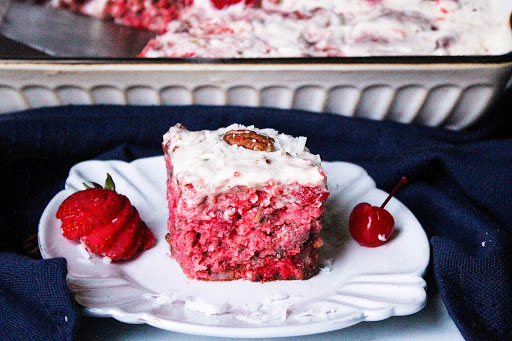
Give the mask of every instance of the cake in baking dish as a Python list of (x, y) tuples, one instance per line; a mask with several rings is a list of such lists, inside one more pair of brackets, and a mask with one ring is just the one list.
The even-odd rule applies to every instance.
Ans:
[(512, 37), (508, 19), (509, 14), (495, 6), (500, 0), (270, 0), (49, 0), (51, 6), (68, 9), (103, 18), (110, 18), (119, 23), (154, 31), (160, 34), (149, 42), (139, 56), (146, 57), (252, 58), (265, 57), (297, 57), (415, 55), (496, 55), (512, 51)]
[(167, 240), (172, 254), (188, 277), (193, 279), (217, 281), (243, 279), (254, 281), (263, 281), (307, 279), (318, 273), (318, 255), (322, 242), (320, 235), (323, 205), (329, 194), (326, 184), (326, 175), (320, 165), (320, 157), (309, 152), (305, 145), (306, 137), (294, 137), (280, 133), (273, 129), (261, 129), (236, 124), (213, 131), (190, 131), (178, 124), (170, 129), (163, 137), (163, 148), (167, 171), (167, 195), (169, 212)]
[(491, 1), (459, 0), (262, 0), (258, 7), (247, 8), (242, 2), (217, 11), (208, 0), (195, 0), (194, 5), (183, 12), (180, 18), (170, 23), (166, 33), (153, 39), (142, 52), (142, 56), (149, 57), (251, 58), (258, 57), (307, 57), (409, 55), (469, 55), (502, 54), (511, 51), (512, 37), (505, 16), (499, 14)]

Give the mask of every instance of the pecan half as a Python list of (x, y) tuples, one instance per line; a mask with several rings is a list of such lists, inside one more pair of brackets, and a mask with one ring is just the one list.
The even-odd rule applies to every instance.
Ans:
[(245, 148), (256, 151), (261, 151), (272, 152), (274, 149), (273, 142), (274, 144), (274, 139), (270, 137), (262, 135), (250, 130), (232, 130), (225, 133), (223, 138), (225, 142), (231, 145), (237, 145)]

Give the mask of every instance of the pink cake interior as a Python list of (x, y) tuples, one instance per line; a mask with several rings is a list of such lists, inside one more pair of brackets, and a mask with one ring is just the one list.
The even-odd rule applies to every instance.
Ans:
[[(275, 183), (269, 183), (264, 187), (259, 189), (243, 187), (234, 188), (227, 192), (209, 195), (198, 207), (188, 208), (186, 200), (181, 200), (183, 192), (187, 192), (187, 197), (194, 196), (194, 189), (191, 185), (181, 189), (172, 176), (167, 183), (169, 208), (168, 237), (173, 255), (190, 278), (208, 280), (230, 280), (243, 278), (255, 281), (262, 281), (311, 278), (317, 271), (318, 248), (323, 244), (319, 234), (321, 227), (319, 219), (323, 211), (322, 203), (329, 194), (322, 189), (295, 185), (283, 187)], [(170, 174), (172, 169), (172, 162), (170, 158), (165, 158)]]

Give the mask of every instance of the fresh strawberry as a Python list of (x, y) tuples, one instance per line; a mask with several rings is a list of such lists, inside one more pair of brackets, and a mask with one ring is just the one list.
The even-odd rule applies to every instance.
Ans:
[(154, 244), (155, 239), (154, 235), (144, 222), (141, 223), (144, 225), (142, 229), (142, 237), (141, 244), (139, 249), (142, 250), (146, 250), (152, 247)]
[(105, 255), (112, 259), (127, 259), (131, 257), (139, 248), (142, 240), (142, 223), (136, 211), (135, 210), (131, 216), (125, 221), (123, 233), (119, 235), (116, 239), (105, 252)]
[[(111, 190), (106, 190), (98, 188), (90, 188), (86, 190), (77, 192), (65, 200), (65, 204), (61, 206), (57, 212), (57, 218), (63, 220), (63, 235), (69, 239), (75, 239), (84, 234), (91, 229), (98, 225), (102, 225), (112, 220), (121, 210), (123, 206), (130, 203), (126, 197), (121, 197), (115, 192)], [(83, 203), (89, 203), (86, 205)]]
[(108, 173), (104, 187), (93, 182), (93, 188), (84, 183), (86, 189), (74, 193), (64, 200), (57, 211), (56, 217), (61, 220), (61, 228), (63, 236), (72, 240), (79, 238), (81, 243), (91, 252), (108, 257), (113, 260), (128, 259), (138, 251), (142, 251), (151, 248), (154, 243), (154, 236), (152, 232), (140, 218), (139, 213), (126, 196), (120, 194), (115, 191), (115, 184)]
[(135, 216), (134, 209), (129, 202), (120, 213), (109, 222), (101, 225), (101, 228), (98, 228), (90, 230), (84, 235), (80, 236), (80, 242), (89, 250), (94, 253), (100, 254), (104, 254), (119, 237), (121, 235), (125, 234), (125, 231), (128, 220)]
[(244, 1), (246, 5), (253, 7), (257, 7), (261, 5), (261, 0), (210, 0), (214, 7), (218, 9), (222, 9), (229, 6), (239, 3), (242, 1)]

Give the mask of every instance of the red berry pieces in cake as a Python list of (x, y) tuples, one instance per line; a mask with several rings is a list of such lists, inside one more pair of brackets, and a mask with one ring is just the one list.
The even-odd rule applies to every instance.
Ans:
[(86, 189), (74, 193), (64, 200), (57, 211), (56, 217), (61, 220), (61, 230), (64, 237), (71, 240), (79, 239), (86, 249), (94, 253), (116, 260), (129, 259), (138, 252), (151, 248), (154, 243), (154, 236), (152, 232), (140, 218), (139, 213), (126, 196), (120, 194), (115, 191), (115, 185), (108, 173), (104, 188), (95, 182), (93, 188), (86, 185)]
[[(229, 6), (236, 4), (241, 2), (243, 0), (210, 0), (214, 7), (218, 9), (222, 9)], [(252, 7), (256, 7), (260, 5), (261, 1), (262, 0), (244, 0), (245, 4)]]
[(390, 213), (384, 208), (396, 191), (408, 181), (403, 177), (380, 207), (370, 205), (369, 203), (360, 203), (355, 206), (349, 217), (349, 229), (352, 236), (360, 245), (367, 247), (377, 247), (382, 245), (388, 241), (394, 230), (394, 219)]
[(221, 9), (240, 2), (242, 0), (211, 0), (211, 1), (215, 8), (220, 9)]

